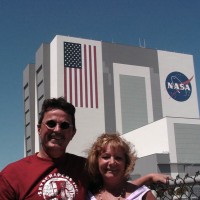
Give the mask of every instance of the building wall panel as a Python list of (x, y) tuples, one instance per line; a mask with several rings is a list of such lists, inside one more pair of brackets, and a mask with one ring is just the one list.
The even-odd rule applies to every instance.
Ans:
[(177, 157), (177, 162), (180, 163), (199, 163), (200, 159), (200, 135), (200, 125), (196, 124), (181, 124), (175, 123), (174, 126), (175, 134)]

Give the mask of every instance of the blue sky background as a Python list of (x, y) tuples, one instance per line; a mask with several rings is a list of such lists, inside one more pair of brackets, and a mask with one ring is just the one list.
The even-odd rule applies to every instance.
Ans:
[(36, 51), (42, 43), (50, 43), (53, 38), (57, 35), (66, 35), (109, 42), (113, 42), (131, 45), (135, 46), (139, 46), (139, 38), (144, 38), (147, 49), (148, 48), (191, 54), (194, 56), (194, 63), (196, 74), (198, 97), (200, 100), (200, 1), (196, 0), (120, 0), (19, 0), (0, 0), (0, 94), (1, 92), (0, 104), (0, 170), (8, 164), (23, 157), (24, 151), (23, 88), (22, 89), (23, 77), (23, 71), (28, 63), (34, 63)]

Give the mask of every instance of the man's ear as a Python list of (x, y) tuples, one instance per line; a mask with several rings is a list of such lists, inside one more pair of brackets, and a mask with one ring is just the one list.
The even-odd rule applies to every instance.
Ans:
[(40, 136), (41, 125), (39, 123), (37, 126), (38, 133)]

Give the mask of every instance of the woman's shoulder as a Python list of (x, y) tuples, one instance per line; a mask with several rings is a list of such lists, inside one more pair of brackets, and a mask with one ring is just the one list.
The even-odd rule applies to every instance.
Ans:
[(143, 185), (144, 186), (138, 186), (133, 184), (129, 182), (127, 182), (127, 190), (128, 196), (127, 200), (131, 200), (136, 198), (139, 199), (140, 199), (141, 196), (141, 200), (142, 198), (150, 189), (147, 187)]

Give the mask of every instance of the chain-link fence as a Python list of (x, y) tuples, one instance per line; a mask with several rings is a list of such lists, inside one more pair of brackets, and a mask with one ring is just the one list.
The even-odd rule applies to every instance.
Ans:
[(150, 186), (153, 192), (157, 199), (158, 200), (178, 199), (189, 200), (200, 200), (200, 171), (196, 172), (195, 176), (190, 176), (187, 174), (186, 173), (185, 177), (180, 177), (178, 174), (177, 177), (173, 180), (168, 180), (167, 184), (158, 183)]

